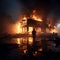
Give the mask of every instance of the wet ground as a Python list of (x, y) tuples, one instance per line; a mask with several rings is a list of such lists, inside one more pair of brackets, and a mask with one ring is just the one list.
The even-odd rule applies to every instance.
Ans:
[(36, 60), (41, 60), (39, 59), (43, 60), (48, 59), (49, 60), (53, 60), (57, 58), (58, 59), (60, 59), (60, 52), (46, 51), (34, 51), (36, 52), (32, 51), (32, 50), (26, 53), (25, 53), (19, 49), (21, 48), (17, 47), (19, 46), (15, 44), (3, 44), (1, 45), (0, 46), (0, 59), (3, 60), (31, 60), (35, 59)]
[[(43, 37), (44, 38), (38, 37), (36, 38), (36, 42), (33, 46), (33, 38), (31, 37), (26, 38), (28, 37), (21, 37), (19, 38), (2, 38), (4, 39), (0, 38), (1, 43), (0, 41), (0, 60), (47, 60), (45, 59), (50, 60), (55, 60), (57, 58), (59, 60), (60, 60), (60, 45), (59, 45), (56, 44), (56, 40), (58, 40), (59, 39), (60, 41), (60, 38), (52, 37), (47, 37), (49, 38)], [(59, 44), (59, 42), (57, 43)], [(1, 40), (2, 40), (2, 41), (1, 42)], [(56, 45), (57, 45), (57, 46), (56, 47)]]

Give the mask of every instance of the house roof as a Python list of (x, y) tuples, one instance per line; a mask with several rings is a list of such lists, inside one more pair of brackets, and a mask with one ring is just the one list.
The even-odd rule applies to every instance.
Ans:
[(28, 19), (27, 22), (27, 26), (36, 27), (41, 27), (41, 22), (33, 19)]

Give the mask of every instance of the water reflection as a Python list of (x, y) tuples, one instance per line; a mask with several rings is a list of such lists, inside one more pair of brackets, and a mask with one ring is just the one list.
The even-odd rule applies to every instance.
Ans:
[(37, 56), (38, 52), (36, 50), (33, 54), (33, 56)]
[(17, 44), (21, 44), (19, 45), (23, 44), (27, 44), (27, 43), (31, 45), (33, 44), (33, 38), (31, 37), (27, 37), (29, 38), (25, 37), (23, 38), (16, 38), (17, 42)]
[[(12, 39), (7, 41), (6, 44), (7, 42), (10, 43), (14, 43), (15, 45), (15, 43), (19, 45), (18, 47), (21, 47), (19, 48), (25, 51), (27, 48), (27, 47), (32, 46), (30, 48), (33, 46), (33, 39), (32, 37), (22, 37), (20, 38), (12, 38)], [(38, 38), (36, 38), (36, 44), (34, 44), (34, 45), (38, 47), (35, 48), (39, 50), (37, 51), (43, 51), (43, 48), (48, 48), (49, 49), (54, 47), (56, 46), (51, 45), (55, 43), (51, 41), (50, 40), (49, 42), (47, 38), (43, 40), (44, 39)]]
[(34, 38), (30, 37), (28, 39), (28, 44), (32, 45), (33, 43), (33, 39)]
[[(33, 42), (33, 37), (22, 37), (18, 38), (12, 38), (8, 40), (7, 38), (4, 43), (14, 44), (18, 44), (18, 47), (24, 54), (27, 53), (28, 49), (30, 51), (39, 51), (40, 52), (45, 50), (46, 49), (50, 50), (48, 49), (54, 49), (56, 45), (55, 43), (54, 45), (54, 42), (49, 40), (49, 38), (46, 38), (36, 37), (36, 44), (33, 44), (34, 40)], [(34, 54), (36, 54), (35, 52)]]
[(25, 55), (27, 53), (27, 49), (25, 49), (24, 52)]
[(17, 38), (17, 43), (20, 44), (21, 44), (21, 39), (19, 38)]
[(43, 49), (41, 48), (39, 48), (38, 51), (43, 51)]

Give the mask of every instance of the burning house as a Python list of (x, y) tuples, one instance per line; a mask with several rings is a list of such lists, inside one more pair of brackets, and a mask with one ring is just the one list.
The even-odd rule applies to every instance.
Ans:
[(35, 28), (37, 33), (37, 34), (42, 32), (46, 32), (46, 28), (48, 27), (48, 24), (44, 23), (44, 21), (39, 21), (32, 19), (25, 19), (27, 20), (22, 20), (21, 24), (22, 22), (22, 31), (23, 33), (27, 33), (27, 31), (30, 35), (32, 32), (33, 28)]
[(36, 15), (36, 11), (34, 10), (33, 12), (29, 17), (24, 15), (20, 18), (20, 23), (18, 25), (18, 31), (21, 31), (19, 33), (25, 34), (23, 33), (27, 34), (28, 31), (28, 34), (32, 34), (33, 27), (34, 29), (35, 27), (37, 34), (44, 33), (49, 33), (58, 32), (56, 30), (56, 26), (55, 25), (53, 26), (49, 23), (45, 15), (42, 19), (40, 16)]

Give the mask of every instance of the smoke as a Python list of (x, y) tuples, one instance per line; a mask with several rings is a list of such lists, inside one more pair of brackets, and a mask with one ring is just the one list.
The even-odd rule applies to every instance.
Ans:
[(3, 12), (1, 13), (5, 13), (11, 16), (12, 16), (12, 18), (14, 21), (17, 20), (20, 15), (22, 11), (23, 5), (21, 4), (22, 3), (17, 0), (0, 0), (0, 5), (1, 9), (0, 7), (0, 13)]
[(13, 30), (17, 27), (15, 26), (17, 21), (18, 21), (20, 14), (21, 16), (22, 10), (24, 8), (22, 4), (20, 4), (22, 3), (18, 1), (20, 0), (0, 0), (0, 33), (15, 33), (17, 31)]
[(0, 17), (0, 33), (9, 33), (9, 32), (12, 28), (13, 25), (11, 25), (16, 23), (13, 21), (11, 16), (6, 14), (1, 14)]

